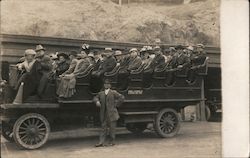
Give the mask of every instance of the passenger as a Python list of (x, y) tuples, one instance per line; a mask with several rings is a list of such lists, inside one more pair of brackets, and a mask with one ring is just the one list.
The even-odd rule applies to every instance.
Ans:
[(153, 50), (155, 54), (155, 56), (149, 66), (145, 68), (143, 76), (144, 81), (143, 81), (145, 86), (149, 88), (152, 83), (152, 76), (154, 71), (157, 70), (164, 68), (165, 64), (165, 59), (162, 54), (161, 49), (159, 46), (155, 46)]
[(98, 77), (102, 77), (106, 71), (107, 72), (112, 71), (116, 65), (116, 58), (115, 60), (114, 55), (112, 51), (112, 48), (105, 48), (105, 51), (103, 55), (102, 53), (103, 61), (100, 65), (97, 71), (93, 71), (92, 75)]
[(197, 70), (197, 69), (201, 67), (201, 65), (203, 65), (206, 59), (206, 57), (207, 57), (205, 52), (204, 51), (204, 46), (203, 44), (199, 44), (195, 47), (197, 47), (196, 51), (194, 51), (194, 54), (192, 58), (191, 59), (191, 67), (188, 73), (188, 79), (186, 81), (189, 83), (193, 83), (195, 81), (195, 77)]
[(24, 83), (23, 90), (23, 101), (25, 101), (29, 96), (34, 95), (38, 93), (38, 87), (43, 74), (42, 73), (42, 67), (41, 63), (37, 60), (35, 60), (35, 58), (36, 52), (32, 49), (28, 49), (26, 50), (25, 51), (25, 61), (22, 63), (18, 65), (18, 69), (22, 71), (24, 70), (25, 72), (19, 79), (17, 84), (15, 88), (16, 88), (17, 91), (19, 87), (22, 82)]
[(187, 50), (187, 55), (190, 59), (190, 61), (193, 56), (193, 52), (194, 50), (193, 46), (189, 46), (185, 49)]
[(136, 70), (141, 66), (142, 62), (141, 58), (140, 58), (138, 50), (136, 48), (132, 48), (129, 52), (130, 52), (130, 56), (128, 66), (127, 68), (128, 72), (133, 71), (131, 70)]
[(19, 71), (19, 79), (15, 87), (15, 89), (16, 91), (19, 87), (21, 83), (24, 79), (26, 75), (25, 74), (29, 72), (30, 72), (31, 69), (36, 60), (35, 59), (35, 55), (36, 55), (35, 51), (29, 49), (25, 51), (24, 58), (22, 62), (17, 64), (17, 68)]
[(188, 56), (184, 54), (183, 49), (183, 48), (181, 45), (177, 46), (177, 49), (176, 47), (178, 55), (176, 61), (176, 65), (178, 69), (181, 69), (189, 65), (190, 64), (190, 60)]
[(45, 89), (49, 79), (49, 77), (51, 73), (53, 67), (52, 65), (52, 61), (49, 56), (45, 53), (45, 47), (44, 49), (42, 45), (37, 45), (36, 48), (36, 60), (39, 61), (42, 67), (42, 77), (40, 81), (40, 83), (38, 89), (38, 96), (41, 97), (42, 97), (42, 95)]
[(142, 55), (141, 59), (142, 57), (142, 63), (144, 64), (144, 68), (150, 67), (149, 66), (151, 63), (153, 59), (153, 58), (150, 57), (150, 56), (152, 52), (152, 47), (150, 46), (145, 46), (140, 50), (140, 54)]
[(178, 54), (175, 48), (176, 47), (170, 47), (169, 49), (170, 53), (168, 54), (172, 57), (168, 58), (171, 60), (168, 62), (168, 69), (173, 69), (177, 67), (177, 62), (176, 64), (177, 60)]
[(95, 61), (94, 53), (92, 52), (91, 51), (88, 55), (88, 57), (90, 61), (91, 64), (94, 65), (96, 64)]
[(117, 58), (121, 58), (119, 59), (117, 59), (120, 64), (120, 70), (122, 70), (126, 69), (128, 64), (129, 64), (130, 57), (130, 53), (128, 52), (124, 52), (120, 54), (119, 52), (117, 55), (116, 54)]
[(114, 55), (116, 60), (118, 66), (119, 65), (120, 66), (123, 61), (123, 59), (122, 52), (120, 50), (116, 50)]
[(52, 53), (49, 55), (51, 60), (52, 60), (52, 70), (54, 74), (56, 71), (56, 70), (58, 63), (59, 59), (58, 61), (58, 55), (57, 57), (58, 53), (59, 52), (54, 53), (56, 54)]
[(170, 48), (166, 49), (165, 48), (164, 54), (165, 62), (168, 67), (173, 57), (173, 54), (170, 53), (172, 52)]
[(116, 60), (112, 51), (112, 48), (105, 48), (105, 50), (103, 54), (102, 55), (103, 60), (100, 64), (100, 65), (97, 70), (93, 71), (92, 74), (92, 83), (95, 83), (91, 85), (92, 88), (95, 92), (100, 90), (102, 88), (103, 82), (104, 73), (106, 72), (110, 72), (111, 71), (115, 68), (116, 64)]
[(57, 63), (56, 74), (56, 76), (58, 76), (62, 74), (69, 69), (69, 64), (67, 60), (69, 60), (69, 56), (67, 54), (63, 53), (60, 53), (57, 55), (59, 59)]
[[(95, 76), (91, 75), (90, 86), (91, 92), (95, 93), (99, 92), (102, 86), (101, 83), (102, 85), (101, 81), (102, 83), (101, 79)], [(103, 59), (101, 55), (101, 51), (94, 50), (96, 51), (92, 52), (94, 53), (94, 56), (95, 64), (93, 69), (92, 72), (97, 71), (102, 63), (103, 63)]]
[(91, 63), (86, 53), (80, 53), (82, 54), (78, 54), (77, 56), (79, 60), (78, 61), (73, 72), (69, 74), (65, 74), (65, 75), (61, 77), (61, 80), (58, 87), (57, 91), (57, 95), (62, 98), (67, 98), (72, 97), (75, 93), (76, 92), (75, 88), (76, 82), (76, 77), (78, 76), (88, 68), (91, 64)]
[(154, 51), (155, 56), (154, 58), (147, 69), (146, 68), (144, 72), (148, 73), (152, 73), (155, 69), (160, 69), (164, 67), (165, 65), (165, 59), (163, 55), (160, 47), (159, 46), (155, 46), (157, 47), (154, 47), (153, 51)]
[(93, 71), (97, 71), (99, 67), (103, 61), (103, 59), (101, 55), (101, 52), (96, 50), (94, 52), (93, 50), (95, 63)]
[(73, 71), (74, 71), (76, 66), (78, 62), (77, 58), (76, 60), (77, 52), (75, 51), (71, 51), (69, 55), (69, 60), (70, 64), (68, 70), (63, 73), (64, 74), (59, 75), (59, 77), (63, 77), (64, 75), (73, 73)]
[(142, 61), (138, 54), (138, 50), (136, 48), (132, 48), (131, 50), (130, 48), (129, 54), (124, 56), (122, 66), (119, 72), (118, 79), (118, 81), (119, 89), (124, 90), (127, 88), (129, 80), (129, 75), (132, 70), (136, 70), (142, 65)]

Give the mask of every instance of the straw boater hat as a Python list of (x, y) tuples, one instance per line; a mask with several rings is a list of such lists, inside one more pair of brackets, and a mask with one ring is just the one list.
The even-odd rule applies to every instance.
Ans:
[(175, 47), (169, 47), (169, 51), (176, 51)]
[(36, 53), (33, 49), (28, 49), (24, 51), (26, 52), (24, 54), (25, 56), (28, 55), (34, 55), (35, 57)]
[(183, 49), (183, 46), (182, 45), (178, 45), (175, 47), (176, 49), (177, 50)]
[(185, 49), (193, 51), (194, 50), (193, 46), (189, 46)]
[(138, 52), (137, 48), (133, 48), (129, 50), (130, 53), (135, 52), (133, 51)]
[(90, 57), (94, 58), (94, 52), (90, 52), (88, 55), (88, 57)]
[(120, 50), (116, 50), (114, 56), (119, 56), (123, 55), (121, 51)]
[(204, 48), (206, 47), (202, 44), (197, 44), (196, 47), (200, 48)]
[(36, 45), (36, 49), (35, 50), (36, 52), (42, 50), (46, 51), (44, 50), (46, 50), (43, 46), (39, 44), (40, 45)]
[(103, 51), (108, 52), (112, 52), (112, 48), (105, 48), (105, 50)]
[(112, 48), (105, 48), (104, 51), (105, 52), (101, 55), (104, 56), (110, 56), (114, 53), (112, 53)]
[(161, 50), (160, 46), (156, 46), (152, 49), (155, 51), (160, 51)]

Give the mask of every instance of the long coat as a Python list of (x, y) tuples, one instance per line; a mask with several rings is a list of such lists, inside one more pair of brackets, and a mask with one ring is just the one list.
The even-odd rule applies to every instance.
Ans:
[(138, 69), (141, 65), (142, 63), (142, 61), (140, 57), (138, 56), (134, 57), (136, 58), (130, 58), (128, 65), (128, 69), (129, 71)]
[(59, 63), (56, 69), (56, 76), (58, 76), (62, 74), (69, 69), (69, 64), (66, 60), (65, 62)]
[[(93, 102), (94, 100), (94, 104), (95, 103), (99, 101), (101, 103), (100, 112), (100, 119), (102, 124), (105, 120), (105, 104), (107, 112), (106, 110), (108, 116), (106, 117), (109, 117), (110, 121), (117, 121), (119, 118), (119, 114), (117, 108), (118, 107), (122, 104), (124, 100), (124, 96), (116, 91), (114, 90), (110, 90), (106, 97), (104, 90), (100, 92), (94, 97)], [(106, 105), (105, 102), (105, 96), (106, 98)]]
[(149, 68), (155, 70), (156, 69), (160, 69), (164, 67), (165, 63), (165, 59), (163, 55), (160, 54), (156, 56), (155, 57), (152, 61), (149, 66)]
[(116, 59), (112, 56), (109, 57), (101, 63), (98, 70), (100, 73), (100, 74), (104, 74), (106, 72), (112, 71), (116, 65)]
[(25, 73), (24, 76), (21, 77), (19, 83), (24, 82), (23, 98), (24, 102), (30, 95), (35, 94), (36, 94), (43, 74), (42, 73), (42, 67), (40, 62), (36, 60), (32, 67), (30, 71), (30, 72)]
[(201, 53), (201, 54), (193, 56), (191, 59), (191, 63), (193, 67), (194, 66), (202, 65), (206, 59), (206, 57), (205, 53)]

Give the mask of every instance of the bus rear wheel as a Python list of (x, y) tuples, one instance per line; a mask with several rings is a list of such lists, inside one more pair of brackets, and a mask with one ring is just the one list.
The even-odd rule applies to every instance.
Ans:
[(163, 138), (173, 137), (174, 136), (179, 132), (180, 128), (180, 119), (176, 111), (173, 109), (167, 108), (165, 108), (161, 110), (160, 111), (155, 117), (155, 120), (154, 125), (155, 131), (157, 135)]

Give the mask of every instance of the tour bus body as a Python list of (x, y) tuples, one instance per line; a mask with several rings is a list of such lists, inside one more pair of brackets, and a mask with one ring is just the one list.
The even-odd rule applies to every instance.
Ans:
[[(143, 72), (142, 68), (130, 73), (127, 89), (121, 90), (117, 89), (117, 77), (119, 70), (119, 65), (111, 72), (105, 73), (104, 78), (111, 80), (112, 84), (112, 88), (125, 96), (125, 101), (118, 109), (120, 116), (118, 122), (118, 126), (124, 126), (130, 131), (134, 133), (140, 133), (144, 131), (149, 123), (153, 123), (155, 132), (161, 137), (172, 137), (176, 135), (180, 128), (180, 118), (178, 113), (185, 107), (189, 105), (195, 105), (205, 100), (204, 95), (204, 78), (207, 74), (207, 59), (197, 71), (195, 83), (190, 84), (186, 81), (189, 68), (167, 70), (163, 69), (153, 74), (153, 80), (149, 87), (144, 87), (143, 80)], [(99, 114), (99, 108), (93, 103), (92, 99), (98, 93), (93, 93), (90, 87), (91, 73), (94, 68), (90, 67), (77, 79), (76, 86), (76, 94), (70, 98), (65, 99), (61, 99), (56, 96), (56, 90), (57, 80), (48, 83), (44, 94), (41, 99), (36, 96), (32, 96), (22, 103), (12, 104), (13, 100), (18, 96), (10, 96), (13, 87), (9, 86), (11, 81), (8, 81), (9, 85), (5, 87), (8, 91), (5, 97), (5, 103), (1, 105), (2, 134), (8, 141), (15, 141), (18, 146), (28, 149), (35, 149), (40, 147), (45, 144), (51, 131), (63, 130), (70, 126), (75, 128), (91, 126), (96, 127), (100, 127)], [(15, 67), (11, 66), (9, 74), (17, 73)]]

